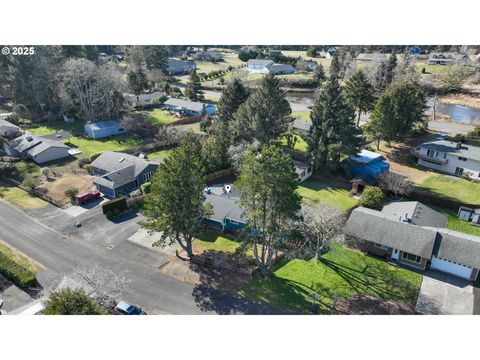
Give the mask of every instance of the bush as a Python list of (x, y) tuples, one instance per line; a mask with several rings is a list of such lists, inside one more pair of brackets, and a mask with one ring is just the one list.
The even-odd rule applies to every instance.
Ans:
[(141, 190), (143, 194), (147, 194), (151, 192), (151, 182), (147, 182), (141, 185)]
[(84, 166), (91, 163), (93, 161), (89, 158), (82, 158), (78, 160), (78, 164), (80, 168), (84, 168)]
[(7, 256), (0, 252), (0, 273), (6, 278), (14, 284), (22, 288), (33, 287), (37, 286), (38, 284), (35, 274), (31, 271), (18, 264)]
[(90, 162), (92, 162), (96, 160), (101, 154), (102, 153), (93, 153), (95, 154), (91, 154), (89, 158), (90, 160)]
[(133, 199), (134, 198), (138, 197), (142, 195), (142, 193), (141, 189), (138, 189), (133, 191), (130, 194), (130, 195)]
[(73, 186), (69, 186), (64, 192), (67, 197), (72, 201), (75, 199), (76, 195), (78, 195), (79, 191), (79, 189)]
[(60, 291), (52, 292), (48, 300), (44, 304), (45, 308), (44, 309), (43, 314), (48, 315), (106, 315), (107, 311), (100, 307), (81, 289), (72, 289), (68, 288)]
[(25, 188), (29, 191), (33, 191), (34, 190), (39, 186), (40, 182), (40, 180), (36, 177), (29, 175), (23, 180), (22, 185)]
[(120, 214), (121, 213), (127, 209), (127, 202), (125, 197), (121, 197), (105, 202), (102, 206), (102, 210), (105, 215), (110, 211), (113, 215), (114, 210), (118, 210)]
[(378, 210), (382, 209), (385, 202), (385, 196), (383, 192), (379, 187), (373, 186), (369, 186), (365, 188), (359, 201), (359, 205), (368, 208)]
[(84, 167), (84, 171), (85, 170), (90, 174), (92, 174), (92, 168), (91, 164), (88, 164), (84, 165), (83, 169)]

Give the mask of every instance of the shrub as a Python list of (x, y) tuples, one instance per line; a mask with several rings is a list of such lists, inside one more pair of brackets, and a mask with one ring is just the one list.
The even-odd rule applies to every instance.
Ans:
[(143, 194), (147, 194), (151, 192), (151, 182), (147, 182), (141, 185), (141, 190)]
[(85, 170), (90, 174), (92, 174), (92, 168), (91, 164), (88, 164), (84, 165), (83, 169), (84, 167), (84, 171)]
[(39, 186), (40, 182), (38, 178), (30, 175), (28, 175), (23, 181), (21, 185), (29, 191), (32, 191), (36, 189)]
[(125, 197), (121, 197), (105, 202), (102, 206), (102, 211), (106, 216), (107, 212), (112, 212), (112, 214), (114, 210), (118, 210), (120, 213), (126, 210), (127, 208), (127, 202)]
[(139, 189), (132, 191), (130, 194), (131, 197), (134, 198), (138, 197), (142, 195), (142, 191)]
[(385, 196), (383, 192), (379, 187), (373, 186), (369, 186), (365, 188), (359, 201), (359, 205), (368, 208), (377, 210), (381, 210), (385, 202)]
[(31, 271), (18, 264), (10, 258), (4, 254), (0, 252), (0, 273), (6, 278), (14, 284), (22, 288), (30, 287), (34, 287), (38, 285), (38, 283), (35, 274)]
[(79, 191), (79, 189), (73, 186), (69, 186), (64, 192), (67, 197), (72, 201), (75, 199), (76, 195), (78, 195)]
[(81, 289), (72, 289), (68, 288), (60, 291), (52, 292), (48, 300), (44, 304), (45, 307), (43, 313), (47, 315), (107, 315), (107, 311), (100, 307)]
[(95, 154), (91, 154), (89, 158), (90, 160), (90, 162), (92, 162), (96, 160), (101, 154), (102, 153), (93, 153)]

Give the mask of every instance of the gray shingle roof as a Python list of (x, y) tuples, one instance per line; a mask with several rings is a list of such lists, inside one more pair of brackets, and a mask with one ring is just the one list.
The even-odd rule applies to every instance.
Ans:
[(47, 138), (35, 135), (23, 135), (16, 138), (9, 143), (9, 146), (19, 153), (25, 153), (31, 156), (35, 156), (46, 150), (50, 148), (64, 148), (69, 149), (69, 147), (60, 141)]
[(106, 151), (99, 156), (96, 160), (91, 163), (91, 166), (102, 170), (108, 173), (115, 172), (124, 169), (133, 165), (134, 172), (133, 173), (133, 178), (139, 175), (148, 165), (152, 164), (159, 165), (156, 163), (139, 157), (124, 153), (110, 151)]
[(452, 261), (478, 269), (480, 269), (480, 238), (475, 236), (447, 229), (437, 229), (438, 233), (437, 240), (433, 252), (434, 256)]
[(214, 213), (209, 217), (212, 219), (217, 220), (222, 222), (226, 218), (242, 222), (246, 222), (246, 217), (244, 212), (238, 204), (238, 198), (230, 197), (227, 195), (205, 194), (206, 198), (204, 202), (205, 204), (210, 203), (213, 205), (213, 209)]
[(307, 120), (300, 119), (296, 118), (298, 119), (294, 119), (294, 120), (292, 123), (293, 128), (296, 129), (308, 132), (309, 131), (312, 124), (312, 122)]
[(369, 209), (362, 207), (357, 207), (351, 214), (346, 225), (346, 234), (360, 239), (385, 245), (406, 252), (430, 259), (435, 242), (437, 232), (432, 229), (416, 226), (409, 223), (401, 222), (394, 220), (378, 211)]
[(415, 225), (441, 228), (445, 228), (447, 223), (447, 217), (419, 202), (415, 201), (399, 201), (397, 202), (392, 202), (384, 206), (381, 212), (388, 217), (398, 221), (406, 216), (411, 223)]
[(465, 144), (461, 144), (461, 148), (457, 149), (457, 142), (454, 142), (446, 140), (437, 140), (435, 141), (427, 142), (420, 145), (421, 147), (451, 154), (467, 158), (474, 160), (480, 161), (480, 147)]
[(18, 126), (7, 121), (0, 118), (0, 128), (3, 127), (16, 129), (20, 129), (20, 127), (18, 127)]
[(270, 71), (276, 72), (287, 71), (295, 71), (295, 69), (292, 65), (286, 64), (272, 64), (265, 67)]
[(176, 107), (183, 109), (192, 111), (197, 112), (202, 112), (204, 108), (204, 104), (200, 102), (195, 102), (187, 100), (175, 98), (170, 98), (164, 102), (164, 105)]
[(134, 164), (127, 166), (118, 170), (108, 173), (100, 177), (98, 176), (94, 178), (94, 183), (99, 184), (111, 189), (114, 189), (126, 184), (135, 180), (135, 165)]
[(253, 64), (254, 65), (261, 65), (266, 66), (271, 64), (275, 62), (273, 60), (257, 59), (251, 59), (247, 61), (248, 66), (249, 65)]

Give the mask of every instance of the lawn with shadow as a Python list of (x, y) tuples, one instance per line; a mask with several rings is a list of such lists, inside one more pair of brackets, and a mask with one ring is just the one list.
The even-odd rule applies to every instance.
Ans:
[(357, 204), (357, 200), (349, 196), (349, 191), (339, 187), (334, 184), (315, 179), (308, 179), (299, 185), (297, 192), (302, 196), (303, 202), (309, 203), (313, 203), (321, 205), (325, 204), (334, 206), (342, 210), (346, 210)]
[(313, 293), (318, 296), (319, 314), (336, 314), (335, 302), (347, 298), (358, 295), (368, 295), (387, 300), (403, 302), (414, 306), (418, 295), (422, 279), (421, 275), (408, 270), (392, 266), (383, 261), (346, 248), (341, 245), (335, 244), (331, 251), (322, 256), (321, 261), (314, 259), (308, 261), (295, 259), (278, 264), (269, 278), (265, 279), (254, 279), (240, 290), (240, 294), (297, 313), (309, 313), (311, 302), (309, 295)]

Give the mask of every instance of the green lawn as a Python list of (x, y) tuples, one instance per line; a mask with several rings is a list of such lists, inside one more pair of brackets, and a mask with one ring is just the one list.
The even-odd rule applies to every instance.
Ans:
[(273, 274), (267, 279), (254, 279), (240, 290), (241, 295), (260, 300), (273, 305), (299, 313), (304, 313), (310, 310), (309, 294), (314, 293), (319, 297), (319, 312), (323, 314), (336, 314), (334, 305), (335, 301), (358, 295), (369, 295), (387, 300), (400, 301), (415, 305), (422, 279), (421, 275), (408, 270), (392, 266), (383, 261), (346, 248), (335, 243), (330, 252), (322, 256), (321, 262), (315, 259), (307, 261), (297, 259), (282, 263), (275, 267)]
[(153, 153), (149, 153), (148, 155), (148, 159), (154, 159), (158, 158), (162, 159), (169, 156), (175, 149), (167, 149), (165, 150), (161, 150)]
[(48, 203), (37, 197), (31, 195), (25, 191), (17, 187), (9, 186), (4, 185), (0, 184), (0, 197), (16, 205), (26, 209), (30, 209), (43, 207), (47, 205)]
[(240, 246), (240, 242), (239, 242), (232, 238), (225, 235), (221, 235), (217, 233), (212, 232), (208, 232), (200, 235), (194, 242), (194, 244), (204, 250), (210, 250), (222, 252), (233, 253)]
[[(303, 152), (307, 152), (308, 146), (304, 139), (300, 136), (298, 135), (294, 135), (294, 136), (296, 139), (296, 141), (294, 145), (294, 150), (300, 151)], [(283, 146), (287, 146), (287, 140), (284, 138), (282, 138), (280, 144)]]
[(157, 125), (163, 125), (171, 123), (180, 119), (171, 115), (170, 114), (167, 110), (161, 109), (154, 109), (150, 111), (149, 110), (148, 120), (154, 124)]
[(469, 234), (476, 236), (480, 236), (480, 227), (470, 225), (470, 223), (466, 221), (458, 219), (457, 212), (450, 209), (437, 206), (435, 205), (425, 204), (448, 217), (447, 224), (446, 228), (453, 230)]
[(430, 176), (417, 185), (417, 189), (431, 193), (438, 197), (441, 197), (456, 200), (467, 203), (476, 204), (480, 204), (480, 184), (465, 179), (442, 175), (439, 174)]
[(0, 252), (6, 256), (17, 264), (30, 271), (34, 273), (38, 272), (40, 270), (44, 269), (43, 266), (38, 263), (32, 259), (28, 257), (19, 251), (1, 240), (0, 241)]
[(341, 210), (346, 210), (357, 204), (357, 200), (349, 196), (349, 191), (345, 189), (336, 187), (335, 185), (315, 179), (308, 179), (299, 185), (298, 192), (303, 198), (303, 202), (309, 203), (333, 205)]
[(310, 121), (310, 115), (311, 111), (302, 111), (300, 112), (292, 112), (291, 117), (296, 118), (302, 119), (303, 120)]

